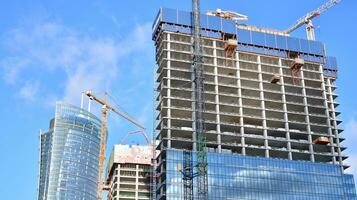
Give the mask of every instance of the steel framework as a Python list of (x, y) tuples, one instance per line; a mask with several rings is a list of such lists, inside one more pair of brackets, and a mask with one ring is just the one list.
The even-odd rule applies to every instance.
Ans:
[(193, 41), (192, 46), (193, 50), (192, 75), (194, 98), (194, 115), (193, 113), (194, 121), (194, 135), (196, 139), (196, 143), (193, 148), (193, 152), (197, 152), (197, 165), (193, 165), (192, 153), (185, 151), (183, 153), (183, 169), (182, 169), (184, 188), (184, 200), (194, 200), (193, 183), (193, 178), (197, 177), (197, 199), (202, 200), (207, 200), (208, 198), (207, 156), (206, 141), (204, 122), (204, 113), (205, 107), (204, 88), (203, 63), (202, 50), (200, 28), (200, 0), (192, 0), (192, 35)]

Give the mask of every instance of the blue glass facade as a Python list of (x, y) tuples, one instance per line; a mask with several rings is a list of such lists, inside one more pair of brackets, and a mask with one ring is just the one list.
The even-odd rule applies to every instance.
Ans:
[[(46, 193), (47, 195), (48, 178), (50, 159), (50, 155), (51, 145), (53, 130), (51, 130), (45, 133), (40, 133), (40, 163), (39, 170), (40, 168), (39, 175), (39, 194), (38, 199), (41, 200), (45, 199)], [(51, 120), (51, 124), (50, 126), (51, 128), (53, 124), (53, 120)]]
[(92, 114), (82, 109), (63, 103), (56, 103), (55, 119), (51, 120), (50, 130), (40, 136), (41, 145), (39, 190), (38, 199), (41, 200), (93, 200), (97, 199), (98, 164), (100, 135), (100, 121)]
[[(343, 200), (357, 200), (356, 193), (352, 175), (344, 174), (338, 165), (317, 163), (298, 161), (246, 156), (220, 153), (208, 153), (208, 170), (209, 192), (209, 199), (215, 200), (220, 199), (273, 200)], [(182, 174), (177, 169), (180, 163), (182, 166), (183, 151), (170, 149), (166, 151), (166, 199), (174, 200), (183, 199), (183, 191)]]

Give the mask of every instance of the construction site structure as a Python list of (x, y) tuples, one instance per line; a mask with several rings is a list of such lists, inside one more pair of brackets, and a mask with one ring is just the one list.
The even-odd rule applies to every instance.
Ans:
[(105, 182), (108, 189), (108, 193), (107, 200), (150, 200), (150, 188), (151, 180), (150, 178), (152, 166), (151, 164), (152, 158), (152, 146), (150, 145), (140, 146), (142, 145), (133, 145), (117, 144), (119, 145), (114, 145), (114, 147), (109, 158), (107, 166)]
[[(343, 172), (349, 166), (344, 163), (347, 157), (343, 152), (346, 148), (340, 143), (344, 140), (340, 123), (335, 81), (337, 77), (337, 64), (334, 58), (327, 56), (323, 42), (292, 37), (285, 33), (242, 28), (234, 21), (220, 16), (200, 15), (200, 39), (196, 40), (192, 34), (194, 13), (166, 8), (161, 8), (153, 24), (153, 40), (156, 46), (155, 105), (155, 138), (158, 142), (157, 148), (160, 152), (157, 159), (156, 199), (201, 199), (200, 179), (196, 178), (198, 157), (197, 119), (203, 119), (207, 167), (208, 192), (206, 197), (210, 199), (312, 199), (326, 199), (326, 197), (333, 199), (356, 198), (354, 190), (353, 176)], [(191, 62), (196, 57), (195, 49), (191, 45), (197, 41), (201, 42), (202, 56), (203, 102), (199, 102), (204, 106), (202, 118), (197, 118), (197, 102), (196, 71)]]
[(101, 200), (102, 198), (104, 186), (103, 178), (104, 170), (104, 164), (106, 151), (107, 135), (107, 114), (108, 110), (113, 112), (114, 113), (127, 120), (136, 126), (144, 130), (146, 128), (133, 118), (124, 112), (118, 109), (111, 105), (107, 102), (107, 93), (105, 93), (104, 97), (101, 99), (94, 95), (91, 90), (87, 90), (86, 93), (90, 100), (93, 100), (102, 105), (101, 114), (102, 112), (101, 121), (101, 126), (100, 145), (99, 160), (98, 185), (97, 196), (98, 200)]

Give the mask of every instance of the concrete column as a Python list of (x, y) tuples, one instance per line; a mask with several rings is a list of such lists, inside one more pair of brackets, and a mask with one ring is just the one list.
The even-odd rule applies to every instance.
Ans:
[(304, 108), (305, 117), (305, 121), (307, 125), (306, 126), (308, 134), (309, 148), (310, 156), (310, 160), (311, 162), (315, 162), (314, 153), (312, 137), (311, 132), (310, 121), (309, 117), (308, 104), (306, 94), (305, 84), (304, 77), (304, 72), (305, 71), (301, 70), (301, 82), (303, 98)]
[(136, 165), (136, 169), (135, 170), (136, 174), (135, 181), (135, 198), (138, 199), (138, 193), (139, 187), (138, 189), (139, 181), (139, 165)]
[(240, 71), (239, 54), (238, 50), (236, 53), (237, 65), (237, 70), (236, 74), (237, 78), (238, 94), (239, 113), (240, 117), (240, 129), (241, 139), (242, 151), (242, 155), (246, 155), (245, 143), (244, 128), (243, 111), (242, 94), (241, 88)]
[(117, 197), (119, 197), (120, 185), (121, 179), (120, 181), (121, 177), (121, 174), (120, 176), (121, 172), (121, 164), (118, 164), (118, 169), (117, 167), (118, 172), (117, 176), (118, 178), (118, 182), (116, 190), (117, 190)]
[(216, 128), (217, 135), (217, 139), (218, 149), (217, 150), (220, 154), (221, 152), (221, 138), (220, 121), (220, 116), (219, 101), (219, 97), (218, 80), (217, 57), (217, 53), (216, 42), (214, 39), (213, 43), (213, 47), (214, 51), (213, 50), (214, 62), (214, 71), (215, 77), (214, 75), (215, 89), (215, 99), (216, 109), (215, 107), (216, 115), (216, 122), (217, 126)]
[[(324, 104), (325, 110), (325, 114), (327, 118), (326, 121), (326, 125), (328, 126), (328, 130), (329, 140), (331, 145), (331, 149), (332, 159), (333, 163), (336, 163), (335, 152), (334, 148), (333, 133), (331, 125), (330, 120), (334, 120), (336, 119), (332, 117), (331, 118), (329, 113), (330, 109), (327, 101), (329, 97), (331, 97), (332, 96), (327, 94), (326, 93), (326, 86), (323, 73), (323, 66), (321, 65), (320, 64), (319, 68), (321, 84), (321, 88), (323, 91)], [(331, 94), (331, 89), (329, 83), (327, 83), (328, 90), (329, 94)], [(327, 81), (329, 81), (328, 78)]]
[(282, 67), (282, 59), (279, 59), (279, 70), (281, 89), (282, 97), (284, 116), (285, 126), (287, 143), (288, 155), (288, 159), (290, 160), (294, 159), (292, 158), (291, 145), (290, 138), (289, 125), (287, 109), (287, 104), (286, 100), (285, 89), (284, 84), (285, 86), (284, 80), (284, 76)]
[(264, 93), (263, 82), (261, 64), (261, 60), (259, 55), (258, 58), (258, 68), (259, 86), (260, 93), (261, 109), (262, 109), (261, 111), (263, 120), (262, 124), (263, 128), (264, 141), (265, 151), (265, 157), (269, 158), (268, 140), (267, 131), (266, 115), (265, 108)]
[(168, 106), (167, 115), (168, 119), (167, 123), (167, 127), (169, 127), (167, 131), (167, 137), (168, 139), (167, 148), (171, 148), (171, 69), (170, 71), (171, 65), (171, 43), (170, 34), (167, 34), (167, 42), (168, 40), (167, 47), (167, 51), (168, 49), (167, 56), (167, 78), (168, 76), (167, 83), (167, 88), (168, 86), (167, 95), (168, 98), (167, 103), (167, 108)]

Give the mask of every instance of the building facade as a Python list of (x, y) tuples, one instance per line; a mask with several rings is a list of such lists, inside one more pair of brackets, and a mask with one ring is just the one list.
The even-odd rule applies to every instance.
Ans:
[(89, 112), (71, 105), (62, 103), (56, 103), (55, 117), (51, 120), (49, 130), (44, 133), (40, 133), (40, 150), (39, 187), (38, 200), (97, 200), (97, 191), (100, 135), (100, 120)]
[(115, 145), (112, 152), (107, 165), (106, 186), (108, 190), (108, 200), (146, 200), (150, 199), (150, 193), (151, 189), (150, 185), (151, 165), (152, 154), (153, 150), (151, 146), (141, 146), (135, 145), (131, 146), (118, 144), (120, 145)]
[[(346, 149), (340, 143), (345, 139), (339, 134), (343, 131), (338, 125), (340, 124), (335, 81), (337, 77), (337, 66), (335, 58), (326, 56), (323, 43), (292, 37), (281, 32), (236, 25), (234, 21), (212, 16), (201, 15), (201, 31), (203, 48), (205, 99), (205, 133), (207, 142), (208, 158), (209, 199), (356, 199), (353, 177), (343, 172), (348, 166), (343, 161), (348, 157), (342, 153)], [(193, 105), (194, 101), (192, 67), (191, 13), (172, 9), (161, 8), (153, 25), (153, 37), (156, 47), (156, 60), (157, 64), (155, 80), (156, 102), (156, 113), (155, 136), (159, 143), (157, 148), (162, 153), (158, 156), (156, 171), (158, 175), (157, 183), (156, 199), (183, 199), (182, 174), (177, 169), (177, 165), (182, 165), (183, 159), (182, 154), (183, 150), (193, 151), (193, 162), (195, 162), (195, 137), (193, 133)]]

